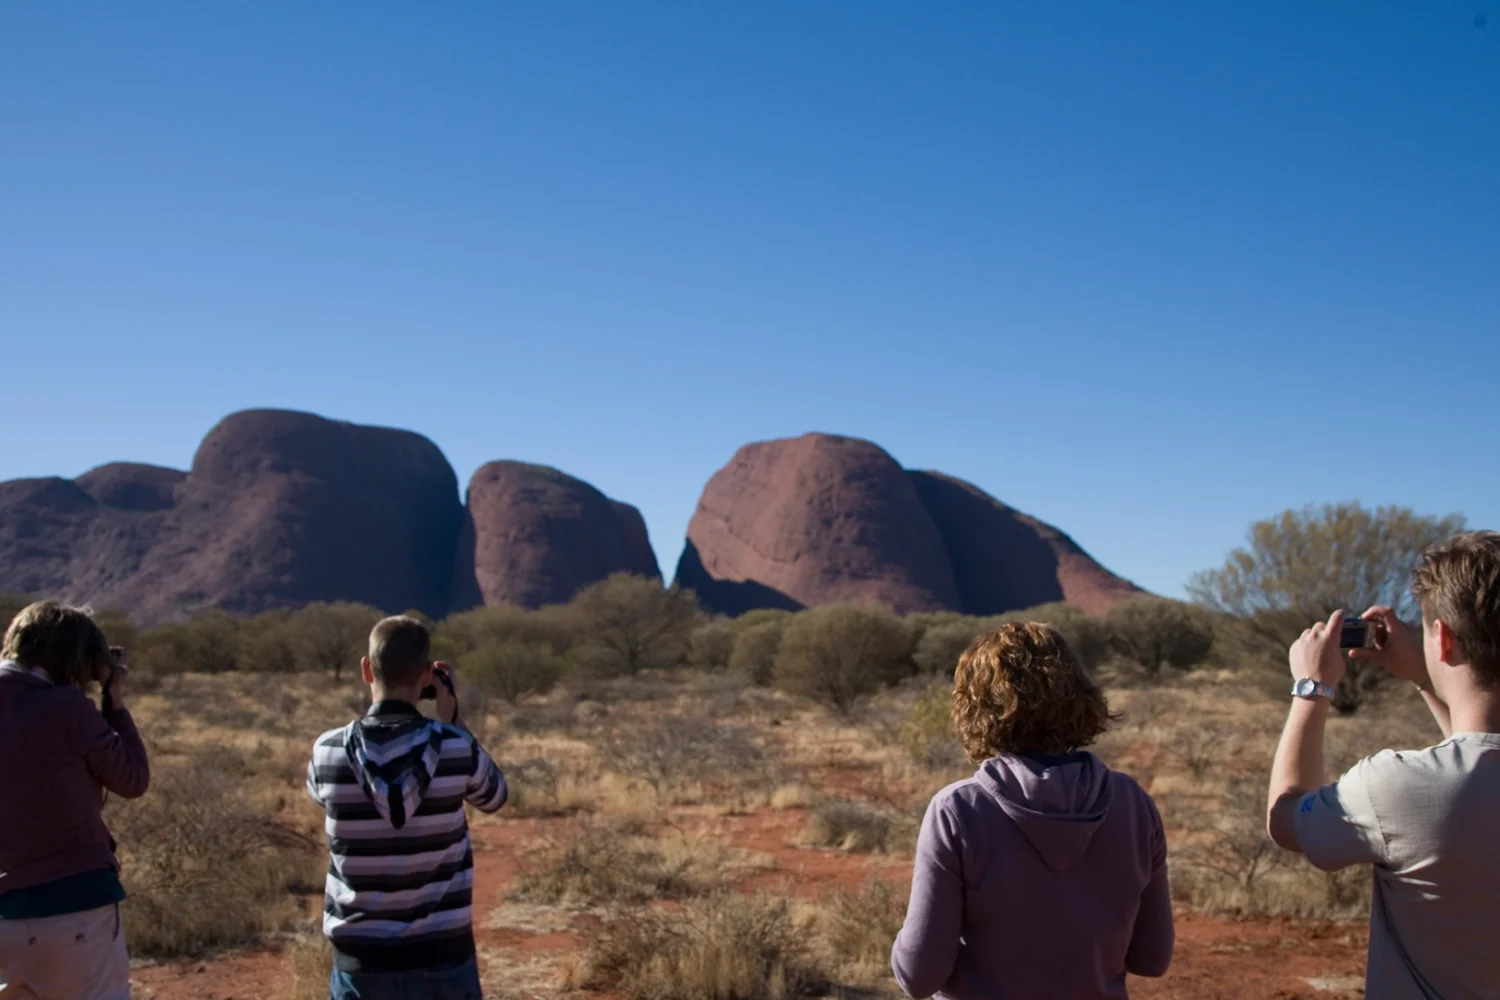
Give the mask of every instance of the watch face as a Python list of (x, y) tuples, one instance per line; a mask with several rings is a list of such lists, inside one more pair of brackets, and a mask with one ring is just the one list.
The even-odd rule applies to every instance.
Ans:
[(1304, 697), (1312, 695), (1316, 690), (1316, 682), (1309, 678), (1305, 678), (1297, 681), (1294, 691), (1296, 695)]

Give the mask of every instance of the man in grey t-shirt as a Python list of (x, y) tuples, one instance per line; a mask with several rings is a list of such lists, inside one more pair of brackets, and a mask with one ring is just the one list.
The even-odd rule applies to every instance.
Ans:
[(1353, 653), (1418, 686), (1446, 740), (1422, 751), (1383, 751), (1358, 763), (1335, 784), (1324, 787), (1323, 734), (1332, 690), (1346, 668), (1339, 647), (1342, 611), (1308, 629), (1290, 650), (1295, 699), (1277, 754), (1270, 783), (1268, 830), (1276, 843), (1328, 871), (1362, 863), (1375, 866), (1366, 1000), (1497, 1000), (1500, 996), (1500, 533), (1471, 531), (1435, 545), (1424, 553), (1415, 571), (1412, 591), (1422, 609), (1423, 629), (1420, 640), (1386, 607), (1374, 607), (1363, 616), (1385, 627), (1381, 646)]

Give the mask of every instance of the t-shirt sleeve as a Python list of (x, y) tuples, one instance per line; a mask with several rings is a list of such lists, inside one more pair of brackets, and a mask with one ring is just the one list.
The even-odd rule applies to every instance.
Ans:
[(1321, 870), (1332, 871), (1358, 864), (1383, 864), (1387, 861), (1386, 843), (1370, 793), (1381, 765), (1378, 758), (1366, 758), (1358, 763), (1335, 783), (1309, 793), (1299, 802), (1295, 821), (1300, 846), (1308, 861)]

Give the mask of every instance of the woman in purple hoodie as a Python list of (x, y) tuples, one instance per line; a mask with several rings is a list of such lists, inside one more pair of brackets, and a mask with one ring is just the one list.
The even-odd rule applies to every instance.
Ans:
[(1153, 800), (1131, 777), (1109, 769), (1086, 749), (1110, 724), (1108, 705), (1054, 628), (1036, 623), (1013, 623), (981, 637), (962, 655), (956, 671), (953, 719), (976, 774), (937, 793), (926, 812), (918, 842), (910, 905), (891, 957), (895, 977), (908, 996), (969, 1000), (1114, 1000), (1127, 997), (1126, 973), (1159, 978), (1169, 969), (1174, 940), (1163, 827)]

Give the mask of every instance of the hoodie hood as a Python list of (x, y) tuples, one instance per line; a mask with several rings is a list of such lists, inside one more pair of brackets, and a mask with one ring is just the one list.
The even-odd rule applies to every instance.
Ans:
[(351, 724), (346, 732), (345, 753), (358, 783), (381, 817), (400, 830), (417, 810), (438, 768), (444, 735), (442, 724), (414, 714), (392, 721), (368, 717)]
[(976, 775), (976, 782), (997, 801), (1049, 867), (1058, 871), (1072, 867), (1081, 858), (1109, 810), (1113, 795), (1108, 768), (1093, 754), (1081, 751), (1062, 757), (997, 756), (982, 763)]

